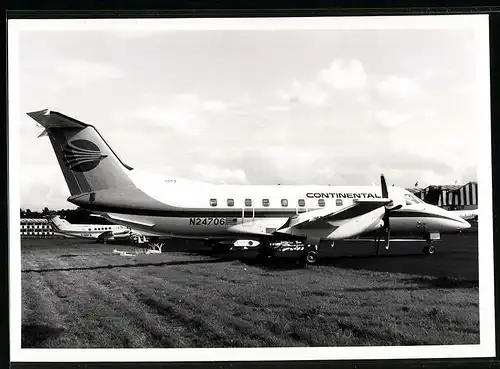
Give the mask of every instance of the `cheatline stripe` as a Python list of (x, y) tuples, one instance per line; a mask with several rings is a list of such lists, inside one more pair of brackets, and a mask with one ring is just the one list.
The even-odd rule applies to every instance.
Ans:
[(68, 142), (68, 146), (63, 150), (67, 151), (71, 151), (83, 153), (93, 153), (100, 152), (99, 150), (91, 149), (87, 149), (79, 147), (75, 145), (71, 142)]
[(65, 160), (65, 163), (71, 165), (75, 164), (76, 163), (89, 162), (96, 161), (100, 159), (100, 157), (94, 157), (90, 158), (79, 158), (69, 159)]
[(69, 161), (66, 161), (65, 164), (70, 166), (73, 167), (77, 166), (81, 164), (98, 161), (101, 158), (93, 158), (91, 159), (81, 159)]
[[(85, 207), (91, 210), (112, 213), (135, 215), (179, 218), (202, 217), (217, 217), (242, 218), (242, 213), (241, 209), (237, 210), (225, 209), (214, 209), (210, 210), (202, 209), (187, 209), (171, 210), (128, 208), (124, 208), (101, 205), (86, 206), (82, 204), (78, 206)], [(435, 218), (453, 220), (457, 220), (444, 215), (413, 211), (394, 211), (389, 213), (391, 218), (400, 218), (404, 217), (411, 218)], [(281, 211), (272, 209), (268, 210), (261, 210), (255, 209), (255, 213), (254, 217), (245, 215), (245, 219), (260, 218), (270, 218), (289, 217), (297, 215), (295, 211)]]
[(94, 156), (92, 157), (83, 157), (67, 158), (63, 161), (65, 161), (65, 164), (71, 165), (75, 163), (97, 161), (101, 159), (101, 156)]
[(87, 152), (79, 152), (69, 151), (65, 151), (65, 156), (68, 157), (75, 157), (79, 156), (84, 157), (92, 156), (101, 155), (101, 153), (97, 151)]

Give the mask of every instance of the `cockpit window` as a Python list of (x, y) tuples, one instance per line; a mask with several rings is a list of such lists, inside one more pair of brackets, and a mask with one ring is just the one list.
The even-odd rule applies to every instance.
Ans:
[(406, 205), (412, 205), (419, 204), (423, 203), (423, 201), (417, 197), (410, 193), (405, 193), (404, 197), (405, 199)]

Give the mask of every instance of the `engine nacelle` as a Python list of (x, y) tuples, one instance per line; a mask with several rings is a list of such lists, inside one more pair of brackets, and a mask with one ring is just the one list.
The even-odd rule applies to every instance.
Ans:
[(383, 223), (382, 219), (385, 209), (382, 207), (373, 211), (349, 220), (340, 226), (331, 233), (328, 237), (328, 239), (335, 240), (339, 240), (353, 237), (359, 235), (359, 234), (376, 230), (382, 227)]
[(257, 247), (260, 243), (259, 241), (251, 240), (238, 240), (233, 243), (233, 247), (239, 247), (248, 248)]

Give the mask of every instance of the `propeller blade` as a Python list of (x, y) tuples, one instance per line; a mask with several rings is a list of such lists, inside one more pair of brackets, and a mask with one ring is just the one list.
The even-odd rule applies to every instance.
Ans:
[(384, 198), (388, 198), (388, 191), (386, 181), (384, 176), (382, 173), (381, 178), (382, 197)]

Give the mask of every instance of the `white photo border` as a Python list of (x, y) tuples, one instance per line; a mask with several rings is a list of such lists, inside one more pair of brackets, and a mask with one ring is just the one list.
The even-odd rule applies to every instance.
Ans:
[[(158, 362), (201, 361), (338, 360), (434, 358), (495, 357), (495, 322), (494, 299), (492, 179), (491, 152), (490, 82), (489, 67), (489, 15), (428, 15), (422, 16), (325, 17), (256, 18), (144, 19), (78, 19), (8, 20), (9, 135), (8, 139), (9, 207), (9, 249), (10, 352), (11, 362), (136, 362), (143, 361)], [(480, 123), (477, 128), (484, 144), (479, 146), (478, 177), (478, 195), (481, 199), (478, 241), (479, 247), (479, 278), (480, 344), (472, 345), (353, 347), (273, 348), (145, 349), (21, 349), (21, 252), (19, 228), (15, 228), (20, 222), (19, 157), (19, 134), (18, 123), (24, 113), (19, 108), (19, 56), (18, 39), (21, 32), (39, 30), (113, 30), (118, 31), (206, 30), (365, 29), (444, 29), (464, 28), (474, 30), (476, 39), (476, 96), (480, 114), (477, 118)]]

